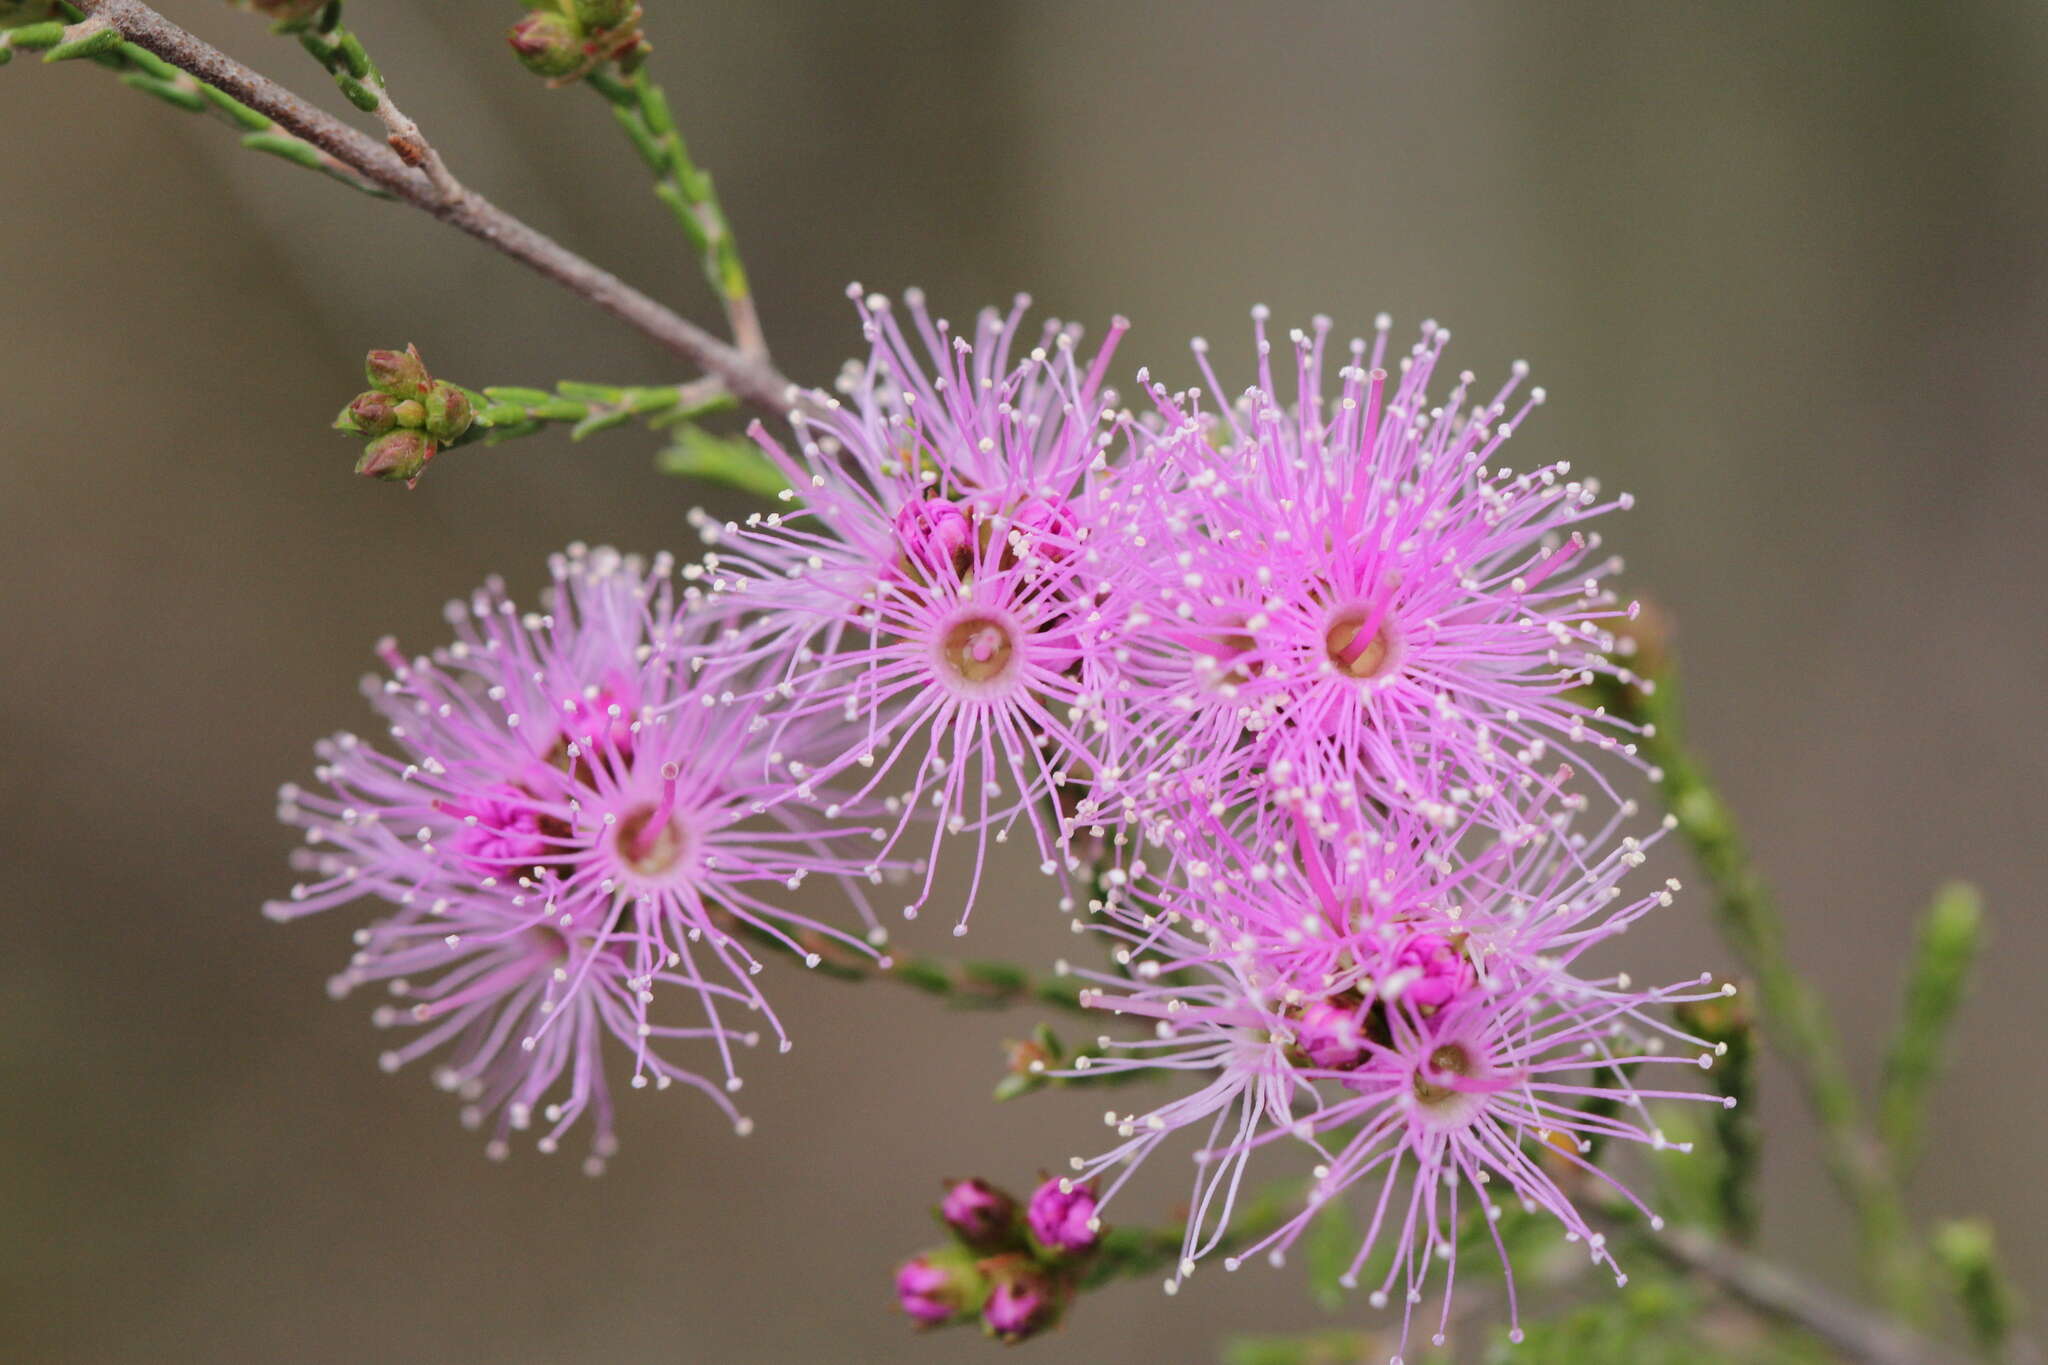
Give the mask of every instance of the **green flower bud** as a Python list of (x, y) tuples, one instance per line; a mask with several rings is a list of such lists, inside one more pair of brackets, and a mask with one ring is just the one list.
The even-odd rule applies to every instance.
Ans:
[(635, 0), (572, 0), (572, 9), (575, 19), (587, 29), (607, 30), (622, 24), (632, 16), (636, 8)]
[(529, 71), (541, 76), (558, 79), (579, 72), (586, 62), (582, 33), (574, 21), (562, 14), (546, 11), (537, 11), (529, 14), (512, 27), (507, 38), (517, 58)]
[(373, 350), (366, 356), (366, 374), (371, 387), (398, 398), (414, 398), (422, 396), (432, 381), (415, 347), (409, 345), (405, 351)]
[(437, 442), (448, 444), (460, 438), (470, 428), (474, 416), (472, 406), (467, 396), (459, 387), (444, 381), (436, 381), (428, 390), (424, 400), (424, 427)]
[(390, 432), (369, 443), (365, 448), (355, 467), (356, 474), (386, 481), (404, 481), (409, 487), (416, 483), (421, 472), (437, 450), (436, 442), (419, 431), (400, 429)]
[(335, 422), (336, 429), (372, 438), (382, 436), (398, 425), (396, 406), (390, 396), (373, 390), (359, 395), (342, 412)]
[(396, 404), (393, 409), (395, 420), (400, 427), (411, 429), (419, 429), (425, 426), (427, 418), (426, 408), (423, 402), (417, 399), (407, 399)]

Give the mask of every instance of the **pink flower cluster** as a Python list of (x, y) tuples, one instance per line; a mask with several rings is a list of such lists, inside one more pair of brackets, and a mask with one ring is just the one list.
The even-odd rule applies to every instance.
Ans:
[[(1601, 1142), (1669, 1146), (1646, 1101), (1713, 1097), (1641, 1083), (1658, 1065), (1709, 1066), (1714, 1048), (1661, 1020), (1657, 1006), (1725, 993), (1705, 978), (1653, 990), (1581, 964), (1587, 953), (1671, 900), (1676, 883), (1630, 894), (1621, 883), (1661, 831), (1639, 840), (1599, 758), (1634, 759), (1626, 728), (1584, 699), (1599, 673), (1639, 683), (1614, 660), (1613, 621), (1631, 613), (1602, 584), (1615, 567), (1582, 522), (1619, 506), (1561, 464), (1511, 472), (1502, 447), (1544, 394), (1515, 398), (1525, 367), (1488, 396), (1464, 373), (1444, 396), (1430, 391), (1449, 334), (1432, 323), (1388, 372), (1387, 324), (1350, 347), (1333, 396), (1324, 381), (1328, 320), (1289, 338), (1291, 394), (1281, 392), (1263, 310), (1255, 314), (1258, 384), (1212, 413), (1200, 388), (1175, 393), (1153, 384), (1145, 453), (1111, 488), (1116, 527), (1095, 527), (1121, 612), (1119, 710), (1098, 804), (1131, 827), (1081, 926), (1108, 939), (1110, 967), (1089, 972), (1084, 1002), (1146, 1027), (1139, 1037), (1110, 1038), (1066, 1074), (1181, 1073), (1183, 1093), (1149, 1110), (1107, 1113), (1115, 1144), (1071, 1164), (1110, 1204), (1145, 1159), (1186, 1132), (1197, 1170), (1173, 1293), (1227, 1238), (1253, 1163), (1285, 1172), (1290, 1151), (1312, 1172), (1299, 1210), (1223, 1257), (1227, 1269), (1260, 1252), (1277, 1264), (1331, 1201), (1351, 1200), (1363, 1231), (1342, 1281), (1402, 1307), (1401, 1340), (1441, 1267), (1434, 1341), (1443, 1342), (1461, 1243), (1485, 1227), (1515, 1290), (1497, 1222), (1508, 1205), (1544, 1214), (1625, 1282), (1578, 1196), (1642, 1206), (1594, 1161)], [(1198, 341), (1198, 365), (1211, 395), (1221, 388)]]
[[(628, 1057), (633, 1085), (694, 1085), (733, 1115), (737, 1050), (784, 1029), (757, 983), (765, 944), (814, 963), (822, 947), (872, 953), (887, 939), (862, 897), (886, 885), (903, 916), (957, 896), (956, 934), (985, 890), (995, 847), (1019, 836), (1108, 955), (1087, 1002), (1146, 1029), (1072, 1066), (1185, 1078), (1184, 1092), (1147, 1112), (1110, 1113), (1116, 1144), (1074, 1165), (1088, 1183), (1033, 1203), (1028, 1224), (1044, 1244), (1081, 1236), (1145, 1157), (1190, 1129), (1197, 1172), (1177, 1286), (1224, 1240), (1247, 1168), (1269, 1148), (1305, 1153), (1314, 1173), (1303, 1207), (1249, 1249), (1279, 1259), (1329, 1200), (1356, 1199), (1368, 1225), (1348, 1275), (1410, 1315), (1441, 1264), (1445, 1321), (1462, 1228), (1512, 1203), (1549, 1213), (1603, 1265), (1613, 1262), (1573, 1193), (1617, 1188), (1591, 1158), (1602, 1141), (1663, 1144), (1637, 1077), (1707, 1061), (1706, 1046), (1660, 1021), (1657, 1006), (1716, 993), (1705, 981), (1647, 990), (1584, 959), (1672, 896), (1622, 887), (1645, 851), (1602, 763), (1634, 761), (1629, 729), (1587, 699), (1599, 674), (1624, 678), (1611, 628), (1634, 609), (1614, 596), (1593, 518), (1629, 504), (1559, 462), (1512, 470), (1506, 446), (1544, 393), (1438, 377), (1450, 333), (1432, 323), (1397, 356), (1386, 324), (1332, 356), (1327, 319), (1276, 346), (1256, 313), (1256, 384), (1230, 400), (1197, 342), (1201, 386), (1172, 391), (1139, 370), (1145, 410), (1130, 411), (1106, 384), (1123, 323), (1090, 351), (1068, 325), (1024, 326), (1025, 300), (959, 334), (909, 295), (905, 312), (854, 290), (870, 353), (791, 414), (792, 440), (754, 433), (790, 485), (783, 508), (724, 522), (691, 514), (707, 553), (683, 569), (578, 548), (556, 559), (544, 609), (522, 614), (495, 584), (450, 611), (456, 642), (425, 658), (382, 648), (390, 674), (368, 686), (390, 743), (339, 736), (320, 748), (319, 793), (286, 788), (282, 815), (305, 830), (304, 881), (270, 911), (283, 919), (366, 897), (384, 905), (335, 989), (384, 985), (392, 1068), (429, 1054), (494, 1143), (539, 1122), (545, 1148), (590, 1113), (599, 1164), (614, 1143), (604, 1040)], [(861, 923), (836, 928), (790, 908), (789, 893), (814, 874), (846, 887)], [(912, 1266), (902, 1294), (964, 1313), (955, 1271)], [(987, 1311), (1000, 1318), (1019, 1287), (995, 1276)], [(959, 1218), (1011, 1217), (993, 1202)]]
[[(407, 659), (390, 640), (378, 647), (390, 675), (365, 679), (364, 692), (386, 721), (391, 753), (346, 732), (318, 745), (320, 792), (284, 787), (279, 816), (307, 834), (294, 863), (307, 877), (265, 913), (286, 920), (368, 897), (387, 904), (390, 914), (357, 934), (355, 955), (330, 986), (337, 998), (379, 982), (391, 998), (373, 1017), (406, 1036), (382, 1055), (387, 1070), (435, 1053), (437, 1083), (463, 1098), (465, 1122), (492, 1127), (491, 1154), (503, 1155), (510, 1132), (539, 1124), (545, 1152), (586, 1112), (594, 1116), (593, 1172), (616, 1147), (602, 1043), (608, 1035), (627, 1052), (632, 1086), (686, 1084), (707, 1093), (744, 1133), (750, 1126), (729, 1097), (741, 1087), (736, 1055), (767, 1031), (786, 1049), (787, 1034), (755, 979), (763, 964), (749, 943), (776, 945), (814, 964), (823, 940), (871, 953), (867, 942), (786, 907), (787, 895), (813, 874), (839, 879), (864, 914), (870, 828), (786, 801), (789, 762), (769, 745), (771, 727), (749, 675), (718, 660), (715, 624), (676, 599), (673, 565), (576, 547), (552, 561), (553, 590), (541, 612), (521, 612), (496, 582), (447, 610), (456, 640), (431, 655)], [(670, 1058), (685, 1039), (708, 1047), (715, 1080)], [(653, 1007), (670, 996), (689, 1002), (683, 1022), (669, 1022)]]

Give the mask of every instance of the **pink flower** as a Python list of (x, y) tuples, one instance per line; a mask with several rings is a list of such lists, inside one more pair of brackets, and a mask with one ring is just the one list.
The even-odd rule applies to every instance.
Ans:
[[(779, 727), (845, 722), (837, 742), (787, 745), (798, 792), (845, 773), (860, 796), (887, 791), (888, 819), (876, 855), (921, 842), (925, 875), (904, 909), (912, 917), (929, 897), (943, 845), (957, 835), (971, 847), (972, 869), (956, 932), (963, 932), (985, 872), (988, 847), (1023, 825), (1049, 874), (1072, 862), (1063, 817), (1085, 822), (1112, 696), (1117, 610), (1094, 550), (1106, 449), (1116, 431), (1102, 383), (1122, 322), (1089, 362), (1075, 359), (1075, 330), (1048, 323), (1032, 347), (1018, 341), (1025, 300), (1007, 315), (983, 314), (970, 341), (930, 318), (918, 294), (907, 296), (915, 337), (905, 332), (885, 299), (856, 292), (872, 354), (842, 381), (843, 398), (813, 394), (812, 411), (793, 414), (799, 443), (793, 452), (757, 427), (755, 437), (789, 479), (800, 509), (723, 524), (695, 517), (709, 548), (702, 578), (719, 601), (747, 613), (734, 656), (761, 667)], [(928, 842), (911, 828), (930, 818)]]
[[(1544, 392), (1516, 398), (1525, 366), (1489, 395), (1461, 374), (1447, 395), (1429, 393), (1449, 333), (1431, 322), (1389, 378), (1384, 317), (1373, 342), (1353, 341), (1334, 403), (1324, 391), (1327, 318), (1292, 336), (1293, 402), (1278, 387), (1261, 309), (1257, 311), (1258, 385), (1220, 413), (1205, 410), (1199, 393), (1152, 392), (1166, 428), (1118, 488), (1114, 572), (1129, 662), (1120, 762), (1133, 797), (1147, 803), (1179, 782), (1233, 803), (1261, 799), (1274, 774), (1298, 786), (1354, 790), (1370, 801), (1448, 821), (1465, 809), (1501, 824), (1540, 782), (1548, 750), (1631, 753), (1617, 723), (1573, 695), (1595, 673), (1616, 673), (1609, 623), (1631, 613), (1600, 582), (1616, 567), (1586, 523), (1628, 503), (1557, 462), (1511, 473), (1505, 447)], [(1224, 394), (1200, 342), (1195, 349), (1211, 394)]]
[[(318, 746), (321, 793), (286, 787), (280, 816), (308, 832), (298, 863), (313, 875), (265, 912), (285, 920), (370, 897), (396, 912), (365, 932), (336, 992), (382, 980), (417, 1003), (382, 1019), (420, 1031), (385, 1059), (394, 1066), (446, 1046), (448, 1084), (501, 1115), (496, 1143), (538, 1111), (550, 1117), (547, 1147), (585, 1110), (596, 1111), (600, 1156), (612, 1146), (612, 1121), (597, 1041), (609, 1032), (632, 1056), (633, 1085), (692, 1083), (732, 1112), (726, 1092), (739, 1090), (734, 1051), (758, 1036), (734, 1017), (758, 1013), (786, 1048), (788, 1039), (755, 978), (761, 964), (747, 942), (774, 943), (814, 963), (818, 936), (867, 950), (856, 938), (786, 907), (786, 893), (817, 873), (859, 890), (871, 857), (843, 849), (866, 841), (867, 826), (840, 825), (783, 803), (758, 704), (739, 698), (748, 682), (716, 667), (704, 622), (677, 617), (669, 566), (576, 547), (554, 559), (550, 610), (522, 615), (495, 582), (449, 612), (457, 640), (433, 656), (407, 659), (388, 641), (379, 647), (392, 675), (365, 688), (388, 724), (392, 755), (346, 733)], [(707, 1041), (724, 1082), (716, 1085), (654, 1053), (660, 1042)], [(649, 1005), (671, 994), (689, 999), (703, 1022), (685, 1028), (656, 1023)], [(560, 1081), (567, 1098), (544, 1105), (542, 1093)]]
[[(1671, 900), (1669, 887), (1626, 899), (1617, 885), (1643, 858), (1643, 844), (1606, 826), (1583, 835), (1572, 827), (1583, 800), (1566, 798), (1516, 811), (1505, 834), (1475, 824), (1454, 837), (1421, 824), (1397, 838), (1369, 826), (1365, 812), (1292, 814), (1298, 834), (1268, 846), (1236, 838), (1224, 820), (1181, 811), (1162, 821), (1176, 861), (1166, 876), (1130, 878), (1092, 923), (1115, 940), (1116, 972), (1085, 972), (1084, 1003), (1147, 1028), (1143, 1035), (1109, 1040), (1103, 1055), (1078, 1058), (1069, 1074), (1151, 1072), (1192, 1078), (1192, 1088), (1146, 1112), (1107, 1115), (1118, 1144), (1072, 1163), (1076, 1179), (1100, 1180), (1105, 1209), (1139, 1165), (1181, 1132), (1194, 1136), (1196, 1169), (1180, 1266), (1166, 1284), (1173, 1291), (1223, 1237), (1252, 1163), (1273, 1144), (1312, 1150), (1316, 1179), (1303, 1209), (1240, 1257), (1264, 1250), (1277, 1262), (1329, 1199), (1353, 1198), (1367, 1223), (1347, 1284), (1380, 1246), (1393, 1248), (1374, 1301), (1420, 1302), (1435, 1265), (1454, 1256), (1460, 1208), (1497, 1209), (1507, 1195), (1550, 1215), (1612, 1270), (1604, 1242), (1573, 1206), (1569, 1185), (1590, 1178), (1634, 1199), (1585, 1157), (1595, 1138), (1667, 1146), (1642, 1101), (1714, 1097), (1639, 1085), (1632, 1073), (1657, 1064), (1708, 1065), (1708, 1045), (1660, 1020), (1659, 1006), (1719, 994), (1705, 978), (1662, 989), (1637, 989), (1625, 975), (1576, 975), (1580, 956)], [(1444, 1313), (1455, 1266), (1445, 1266)]]

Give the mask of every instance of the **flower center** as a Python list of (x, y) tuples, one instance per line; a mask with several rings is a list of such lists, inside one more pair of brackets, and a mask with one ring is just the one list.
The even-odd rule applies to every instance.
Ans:
[(957, 622), (948, 629), (942, 641), (942, 652), (947, 665), (962, 679), (971, 683), (985, 683), (997, 680), (1011, 669), (1015, 654), (1015, 644), (1009, 629), (1002, 623), (990, 617), (968, 617)]
[(1364, 680), (1376, 677), (1385, 670), (1392, 656), (1393, 648), (1384, 619), (1370, 635), (1360, 638), (1369, 615), (1364, 608), (1356, 608), (1339, 615), (1326, 631), (1325, 644), (1328, 657), (1340, 672), (1354, 678)]
[(685, 831), (665, 803), (661, 805), (643, 805), (627, 813), (619, 822), (616, 840), (618, 852), (628, 869), (642, 877), (659, 877), (674, 869), (688, 850), (688, 839)]
[(1428, 1105), (1440, 1105), (1456, 1097), (1460, 1093), (1451, 1086), (1435, 1084), (1426, 1078), (1426, 1072), (1452, 1077), (1461, 1077), (1470, 1074), (1473, 1060), (1462, 1044), (1448, 1043), (1439, 1046), (1430, 1053), (1427, 1066), (1418, 1068), (1414, 1074), (1413, 1087), (1417, 1100)]

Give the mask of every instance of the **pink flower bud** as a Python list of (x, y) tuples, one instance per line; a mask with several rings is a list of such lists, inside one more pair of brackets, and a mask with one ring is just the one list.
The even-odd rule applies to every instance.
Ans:
[(918, 1255), (900, 1267), (894, 1280), (900, 1309), (922, 1327), (935, 1327), (967, 1318), (979, 1309), (988, 1293), (988, 1285), (969, 1254), (959, 1248), (947, 1248)]
[(976, 529), (968, 516), (958, 505), (944, 499), (932, 498), (911, 502), (900, 510), (895, 519), (895, 532), (903, 556), (911, 568), (924, 576), (965, 574), (973, 565)]
[(534, 11), (514, 25), (508, 35), (508, 41), (521, 64), (534, 74), (557, 79), (576, 73), (586, 62), (582, 34), (575, 22), (561, 13), (549, 11)]
[(1014, 538), (1014, 548), (1009, 551), (1012, 556), (1060, 560), (1071, 555), (1078, 524), (1071, 508), (1063, 499), (1033, 496), (1021, 503), (1009, 517), (1009, 535)]
[(1332, 999), (1317, 999), (1303, 1008), (1296, 1030), (1296, 1044), (1313, 1066), (1323, 1069), (1353, 1069), (1366, 1058), (1362, 1006), (1344, 1004)]
[(1392, 952), (1382, 980), (1382, 992), (1391, 999), (1400, 999), (1427, 1016), (1447, 1005), (1473, 983), (1472, 966), (1463, 953), (1442, 937), (1427, 933), (1411, 935)]
[(949, 1186), (941, 1202), (940, 1213), (943, 1220), (968, 1245), (984, 1249), (998, 1246), (1008, 1239), (1015, 1224), (1016, 1207), (1013, 1198), (978, 1179), (957, 1181)]
[(576, 20), (586, 28), (601, 30), (611, 29), (625, 22), (634, 15), (636, 7), (635, 0), (573, 0), (572, 6)]
[(1006, 1344), (1015, 1344), (1041, 1332), (1056, 1322), (1062, 1305), (1058, 1284), (1025, 1256), (1006, 1256), (982, 1263), (991, 1285), (982, 1313), (985, 1330)]
[(1048, 1179), (1032, 1194), (1027, 1211), (1027, 1220), (1033, 1235), (1047, 1249), (1055, 1253), (1075, 1254), (1092, 1249), (1100, 1239), (1096, 1196), (1092, 1190), (1067, 1180)]
[(418, 398), (423, 396), (430, 382), (430, 377), (415, 347), (409, 345), (404, 352), (385, 350), (372, 350), (366, 357), (366, 375), (372, 388), (397, 398)]
[(467, 396), (458, 386), (437, 380), (428, 387), (423, 400), (425, 429), (438, 442), (445, 445), (453, 442), (466, 433), (473, 421), (473, 408)]
[(396, 405), (389, 395), (374, 391), (359, 394), (342, 413), (335, 423), (336, 429), (374, 439), (393, 429), (399, 422)]
[(355, 467), (356, 474), (387, 481), (402, 481), (411, 487), (438, 449), (432, 439), (417, 430), (397, 429), (367, 444)]

